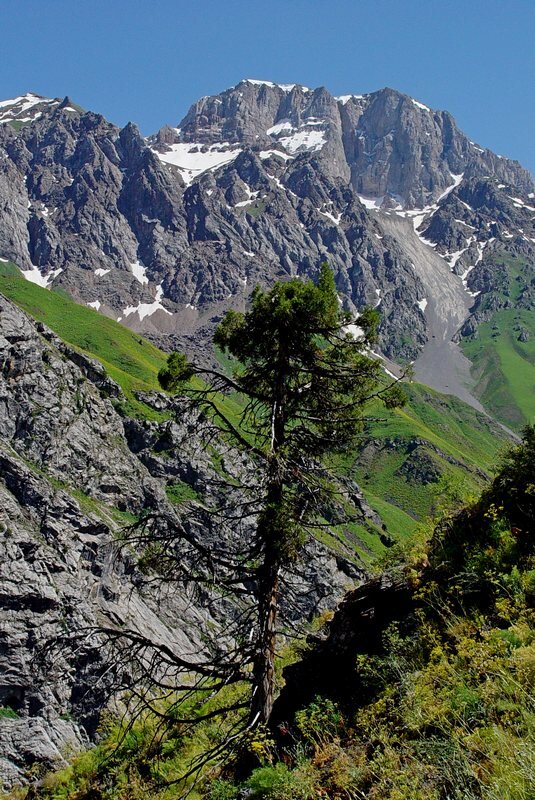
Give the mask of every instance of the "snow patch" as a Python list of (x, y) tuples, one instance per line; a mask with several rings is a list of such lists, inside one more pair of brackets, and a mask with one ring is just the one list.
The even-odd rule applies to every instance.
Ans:
[(356, 324), (351, 324), (343, 328), (344, 333), (351, 335), (355, 339), (359, 339), (365, 336), (364, 330)]
[(342, 215), (341, 213), (336, 217), (331, 213), (327, 211), (321, 209), (317, 209), (320, 214), (326, 217), (330, 220), (337, 226), (339, 226), (341, 221)]
[(248, 196), (246, 200), (236, 203), (234, 207), (237, 208), (244, 207), (250, 205), (253, 201), (257, 199), (260, 193), (259, 191), (254, 191), (245, 183), (245, 190)]
[(0, 119), (0, 123), (6, 123), (15, 120), (22, 122), (29, 122), (41, 116), (40, 112), (32, 116), (21, 117), (20, 115), (25, 113), (37, 105), (44, 104), (53, 104), (57, 105), (59, 101), (40, 97), (32, 93), (27, 94), (0, 102)]
[(343, 105), (345, 105), (352, 99), (356, 100), (360, 100), (365, 99), (365, 95), (359, 95), (352, 94), (348, 95), (344, 95), (335, 97), (335, 99)]
[(163, 291), (161, 283), (157, 288), (156, 295), (154, 302), (149, 304), (147, 303), (140, 303), (136, 306), (132, 306), (126, 307), (123, 311), (123, 315), (127, 317), (133, 314), (137, 313), (141, 322), (145, 317), (150, 316), (159, 310), (163, 310), (166, 314), (171, 315), (171, 312), (166, 309), (161, 303), (161, 300), (163, 296)]
[(146, 276), (146, 268), (139, 260), (131, 264), (130, 263), (131, 270), (135, 278), (143, 285), (148, 284), (149, 280)]
[(100, 301), (96, 300), (96, 301), (86, 303), (88, 304), (86, 305), (96, 310), (97, 311), (100, 309), (101, 305)]
[[(461, 182), (465, 173), (457, 174), (450, 173), (453, 180), (452, 184), (440, 195), (435, 203), (426, 207), (404, 210), (394, 210), (397, 215), (410, 220), (417, 235), (424, 244), (433, 248), (437, 248), (437, 244), (425, 238), (418, 230), (426, 219), (428, 221), (439, 208), (439, 203), (451, 193)], [(460, 250), (458, 254), (449, 254), (450, 258), (454, 257), (453, 266), (462, 253)], [(373, 207), (377, 208), (377, 205), (373, 206), (367, 205), (367, 207)], [(374, 200), (378, 202), (380, 198)]]
[(380, 210), (381, 206), (384, 199), (384, 196), (377, 197), (361, 195), (357, 195), (360, 201), (367, 209), (374, 210)]
[(48, 289), (54, 278), (62, 272), (62, 268), (58, 268), (45, 275), (41, 272), (37, 266), (33, 265), (31, 270), (21, 270), (21, 273), (24, 278), (30, 282), (40, 286)]
[[(397, 376), (388, 369), (384, 363), (381, 365), (384, 371), (387, 375), (395, 380), (399, 380), (399, 376)], [(384, 356), (380, 353), (372, 351), (370, 351), (370, 355), (376, 358), (382, 362), (386, 360)]]
[(244, 83), (245, 82), (253, 85), (266, 86), (273, 88), (278, 88), (285, 92), (290, 92), (297, 86), (306, 92), (312, 91), (307, 87), (297, 84), (279, 84), (269, 81), (254, 79), (245, 79)]
[(464, 176), (464, 171), (463, 173), (457, 174), (449, 173), (453, 179), (453, 183), (438, 197), (437, 202), (438, 203), (443, 199), (449, 195), (461, 182)]
[(535, 207), (530, 206), (524, 202), (521, 198), (511, 196), (507, 196), (513, 201), (514, 206), (517, 208), (524, 208), (530, 211), (535, 211)]
[(277, 156), (285, 161), (292, 160), (293, 156), (290, 155), (281, 151), (272, 149), (273, 150), (260, 151), (258, 154), (261, 160), (265, 160), (273, 156)]
[(285, 119), (280, 122), (274, 125), (267, 130), (266, 134), (270, 136), (276, 136), (284, 131), (289, 129), (293, 131), (294, 127), (289, 119)]
[(179, 169), (186, 184), (190, 185), (198, 176), (207, 171), (212, 171), (235, 160), (242, 151), (241, 149), (230, 149), (228, 144), (224, 143), (207, 146), (200, 143), (177, 143), (170, 146), (171, 150), (164, 153), (154, 151), (162, 162), (175, 166)]
[(472, 297), (476, 297), (481, 292), (473, 292), (468, 289), (467, 281), (467, 277), (472, 270), (482, 261), (484, 251), (488, 243), (487, 241), (483, 242), (477, 242), (478, 251), (478, 255), (475, 263), (467, 268), (464, 273), (460, 276), (464, 287), (467, 293)]
[(112, 270), (109, 269), (97, 268), (94, 272), (95, 276), (100, 277), (101, 277), (107, 274)]
[(465, 226), (466, 227), (473, 229), (471, 230), (476, 230), (476, 227), (472, 225), (469, 224), (463, 220), (459, 219), (454, 219), (454, 221)]
[(428, 299), (424, 298), (416, 302), (422, 312), (425, 312), (425, 310), (428, 304)]
[(287, 194), (299, 200), (300, 199), (297, 194), (296, 194), (281, 182), (280, 179), (267, 173), (269, 178), (274, 181), (277, 187), (279, 188)]
[(450, 265), (452, 271), (460, 257), (469, 249), (472, 240), (467, 240), (467, 246), (455, 252), (449, 253), (440, 254)]
[(413, 98), (411, 98), (412, 103), (417, 107), (421, 109), (429, 112), (431, 110), (429, 107)]
[(2, 101), (0, 101), (0, 108), (3, 108), (17, 105), (21, 105), (20, 113), (23, 113), (32, 107), (38, 104), (44, 104), (57, 103), (57, 101), (50, 99), (40, 97), (32, 93), (26, 93), (26, 94), (18, 97)]
[(312, 152), (320, 150), (326, 142), (325, 133), (322, 131), (314, 131), (300, 130), (290, 136), (280, 138), (278, 141), (282, 146), (292, 154), (303, 151), (310, 151)]

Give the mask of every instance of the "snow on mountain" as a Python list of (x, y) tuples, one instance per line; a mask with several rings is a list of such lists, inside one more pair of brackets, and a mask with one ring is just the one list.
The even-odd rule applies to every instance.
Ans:
[(151, 316), (158, 311), (162, 311), (171, 316), (171, 312), (164, 307), (161, 302), (163, 295), (163, 289), (161, 283), (157, 288), (155, 299), (152, 303), (140, 303), (135, 306), (126, 307), (123, 311), (123, 315), (127, 317), (134, 314), (138, 315), (141, 322), (146, 316)]
[(53, 107), (59, 105), (61, 101), (57, 99), (50, 99), (30, 92), (15, 98), (0, 101), (0, 123), (17, 122), (23, 123), (32, 121), (42, 116), (43, 111), (46, 106)]
[(285, 92), (291, 92), (298, 85), (302, 90), (306, 92), (312, 91), (307, 87), (297, 84), (280, 84), (268, 81), (253, 79), (248, 78), (241, 82), (248, 83), (252, 85), (259, 86), (267, 86), (271, 88), (276, 88), (280, 89)]
[[(0, 104), (1, 114), (37, 115), (32, 126), (17, 131), (0, 125), (0, 184), (8, 201), (0, 211), (0, 253), (19, 265), (29, 280), (63, 288), (81, 301), (150, 334), (165, 347), (170, 333), (184, 347), (207, 353), (214, 323), (228, 307), (245, 308), (254, 285), (269, 285), (278, 278), (293, 275), (316, 276), (318, 264), (326, 259), (334, 270), (339, 293), (349, 311), (381, 305), (380, 350), (390, 360), (413, 361), (430, 352), (430, 342), (449, 343), (439, 358), (454, 350), (453, 339), (493, 284), (496, 256), (502, 248), (530, 259), (533, 253), (533, 180), (518, 164), (472, 144), (447, 112), (430, 110), (420, 102), (391, 89), (334, 98), (326, 89), (248, 79), (216, 96), (200, 98), (179, 121), (145, 140), (132, 124), (119, 129), (97, 114), (71, 112), (72, 101), (49, 101), (32, 94)], [(45, 143), (52, 140), (58, 144), (52, 154)], [(433, 376), (427, 369), (421, 373), (431, 382)]]
[(242, 149), (228, 149), (229, 145), (224, 143), (207, 147), (201, 143), (176, 143), (171, 145), (169, 150), (165, 152), (155, 151), (162, 162), (177, 166), (187, 186), (204, 172), (216, 169), (234, 160), (240, 153)]

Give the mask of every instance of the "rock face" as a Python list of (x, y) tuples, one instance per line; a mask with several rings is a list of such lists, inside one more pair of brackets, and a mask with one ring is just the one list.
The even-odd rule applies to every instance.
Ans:
[[(502, 158), (468, 140), (448, 113), (433, 111), (393, 89), (335, 98), (327, 90), (246, 80), (219, 95), (203, 98), (193, 105), (177, 128), (166, 127), (145, 141), (132, 124), (120, 130), (98, 114), (81, 112), (67, 97), (63, 102), (28, 97), (40, 111), (17, 132), (8, 124), (0, 125), (0, 256), (19, 265), (28, 279), (65, 289), (76, 298), (155, 338), (160, 345), (207, 352), (214, 324), (229, 307), (243, 308), (253, 286), (293, 275), (314, 276), (325, 259), (333, 268), (342, 302), (355, 313), (365, 305), (378, 306), (381, 313), (380, 352), (393, 360), (413, 361), (436, 339), (450, 342), (470, 317), (475, 292), (486, 293), (495, 278), (491, 260), (495, 252), (521, 253), (533, 264), (532, 176), (516, 162)], [(6, 107), (13, 119), (24, 104)]]
[(348, 594), (337, 610), (329, 626), (326, 638), (310, 638), (311, 648), (300, 661), (284, 669), (285, 685), (275, 705), (270, 723), (275, 732), (280, 724), (286, 724), (291, 721), (296, 711), (312, 702), (315, 696), (329, 697), (342, 705), (351, 708), (362, 689), (356, 680), (355, 667), (358, 655), (363, 654), (371, 655), (382, 652), (384, 645), (383, 633), (393, 622), (408, 619), (415, 606), (413, 591), (403, 575), (383, 573)]
[[(122, 397), (119, 387), (107, 378), (100, 365), (63, 344), (46, 327), (34, 323), (0, 295), (0, 775), (5, 787), (25, 779), (32, 762), (47, 767), (58, 763), (94, 735), (99, 716), (108, 699), (109, 653), (93, 629), (99, 625), (131, 628), (165, 643), (179, 653), (204, 653), (207, 630), (222, 638), (233, 607), (208, 596), (197, 605), (185, 591), (160, 594), (149, 587), (130, 550), (118, 547), (117, 532), (143, 512), (156, 511), (175, 523), (188, 524), (187, 516), (171, 503), (165, 491), (169, 484), (184, 482), (207, 504), (218, 502), (220, 478), (203, 454), (200, 421), (183, 414), (162, 422), (122, 418), (111, 402)], [(308, 547), (298, 579), (292, 581), (292, 595), (287, 594), (284, 605), (286, 619), (296, 621), (333, 606), (346, 590), (365, 574), (351, 562), (313, 541)], [(237, 477), (248, 467), (243, 457), (215, 443), (216, 451)], [(215, 548), (232, 532), (209, 526), (202, 532), (207, 544)], [(145, 398), (158, 410), (167, 410), (169, 401), (162, 395)], [(373, 513), (355, 494), (363, 519)]]

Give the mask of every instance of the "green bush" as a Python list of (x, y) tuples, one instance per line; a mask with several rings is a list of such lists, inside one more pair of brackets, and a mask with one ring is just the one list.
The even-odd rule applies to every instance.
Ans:
[(0, 718), (18, 719), (19, 715), (9, 706), (0, 706)]
[(305, 800), (314, 800), (317, 796), (315, 789), (314, 770), (309, 763), (304, 762), (291, 771), (284, 763), (277, 763), (277, 765), (258, 768), (253, 772), (246, 785), (251, 791), (251, 798), (262, 798), (262, 800)]

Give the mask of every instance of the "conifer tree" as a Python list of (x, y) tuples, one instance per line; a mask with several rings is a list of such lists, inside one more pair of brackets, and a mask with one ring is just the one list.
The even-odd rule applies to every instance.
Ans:
[[(349, 313), (341, 309), (331, 270), (323, 264), (317, 283), (295, 279), (277, 283), (269, 292), (256, 287), (248, 313), (229, 311), (215, 332), (214, 343), (235, 360), (233, 375), (193, 365), (181, 353), (172, 354), (158, 376), (163, 389), (191, 398), (194, 404), (206, 413), (232, 443), (247, 451), (256, 464), (254, 543), (248, 553), (247, 566), (253, 590), (256, 619), (248, 647), (243, 647), (239, 675), (248, 677), (251, 685), (247, 727), (268, 723), (274, 700), (274, 665), (276, 651), (281, 570), (294, 563), (307, 534), (320, 522), (321, 508), (333, 487), (323, 459), (328, 455), (351, 448), (362, 428), (365, 403), (379, 397), (389, 408), (403, 403), (403, 394), (397, 381), (385, 383), (380, 362), (366, 354), (376, 339), (377, 313), (367, 308), (354, 322)], [(239, 426), (228, 416), (217, 401), (218, 392), (239, 392), (245, 403)], [(205, 384), (194, 383), (194, 376), (200, 376)]]

